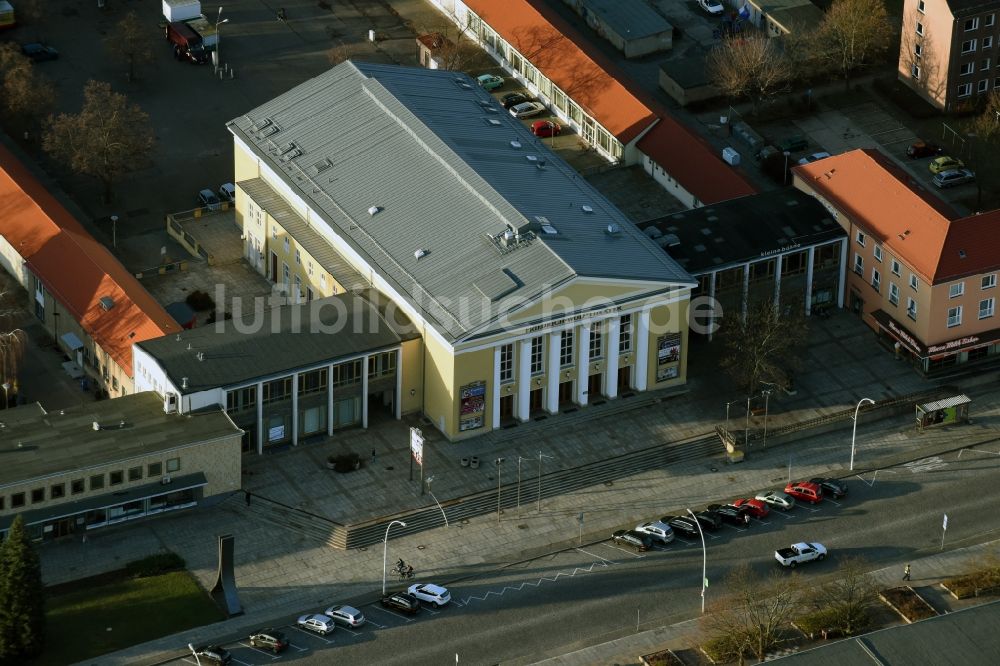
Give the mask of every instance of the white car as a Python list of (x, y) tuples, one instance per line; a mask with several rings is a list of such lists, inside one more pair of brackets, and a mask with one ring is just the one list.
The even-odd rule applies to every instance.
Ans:
[(654, 540), (662, 544), (670, 544), (674, 539), (674, 533), (672, 528), (668, 525), (660, 521), (652, 521), (635, 526), (635, 531), (645, 534)]
[(706, 12), (714, 16), (720, 15), (724, 12), (724, 8), (719, 0), (698, 0), (698, 5)]
[(351, 606), (343, 605), (335, 605), (325, 609), (324, 614), (332, 619), (337, 623), (354, 628), (362, 626), (367, 620), (361, 611)]
[(770, 505), (785, 510), (793, 509), (795, 505), (795, 499), (786, 493), (778, 491), (769, 491), (757, 494), (755, 498), (764, 502)]
[(824, 560), (827, 554), (827, 550), (822, 544), (801, 542), (794, 544), (787, 548), (780, 549), (775, 552), (775, 559), (784, 566), (790, 568), (795, 568), (798, 564), (813, 561), (820, 561)]
[(798, 164), (801, 165), (806, 165), (832, 156), (829, 152), (821, 151), (823, 152), (818, 152), (803, 158), (799, 159)]
[(408, 589), (408, 593), (420, 600), (429, 603), (436, 608), (446, 605), (450, 602), (450, 594), (446, 588), (433, 584), (426, 584), (419, 583), (411, 585)]
[(335, 624), (332, 618), (323, 614), (307, 614), (299, 617), (296, 623), (298, 627), (323, 635), (327, 635), (335, 630)]
[(541, 114), (546, 111), (546, 107), (542, 103), (532, 101), (530, 102), (525, 102), (511, 107), (509, 111), (515, 118), (526, 118)]

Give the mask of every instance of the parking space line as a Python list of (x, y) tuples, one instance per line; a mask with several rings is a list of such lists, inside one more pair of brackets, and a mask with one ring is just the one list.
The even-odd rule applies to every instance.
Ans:
[(759, 518), (754, 518), (755, 521), (764, 525), (768, 525), (771, 523), (768, 521), (766, 521)]
[(345, 627), (340, 627), (340, 630), (342, 630), (347, 632), (355, 636), (357, 636), (361, 633), (353, 629)]
[(310, 632), (300, 628), (294, 625), (289, 625), (289, 628), (297, 631), (303, 634), (320, 640), (327, 644), (331, 644), (335, 641), (327, 639), (323, 636), (315, 632)]
[(407, 622), (412, 622), (414, 618), (407, 617), (399, 614), (387, 609), (379, 607), (372, 607), (376, 610), (386, 613), (403, 620)]
[(733, 525), (727, 523), (726, 525), (724, 526), (729, 527), (739, 532), (743, 532), (747, 531), (747, 528), (740, 528)]
[(581, 548), (576, 548), (575, 550), (588, 555), (595, 558), (603, 561), (607, 563), (613, 563), (613, 561), (602, 557), (596, 554), (590, 552)]
[(440, 613), (440, 610), (436, 610), (431, 607), (428, 605), (423, 605), (423, 610), (435, 615)]
[(824, 497), (823, 500), (831, 503), (837, 506), (841, 506), (841, 503), (827, 497)]
[(644, 556), (642, 555), (611, 544), (603, 544), (610, 548), (613, 548), (636, 558), (641, 558)]
[(255, 666), (249, 662), (245, 662), (235, 658), (233, 658), (232, 661), (243, 666)]
[(239, 645), (269, 657), (273, 660), (274, 659), (281, 658), (272, 652), (267, 652), (256, 647), (248, 643), (240, 642), (239, 641)]
[(374, 621), (369, 617), (366, 617), (366, 624), (371, 624), (378, 628), (382, 629), (386, 628), (385, 625), (382, 625)]
[(452, 599), (450, 603), (454, 604), (460, 607), (464, 607), (466, 605), (460, 601), (456, 599)]
[(781, 512), (776, 515), (780, 515), (788, 519), (792, 519), (795, 517), (787, 512)]
[(309, 647), (301, 647), (289, 642), (289, 647), (291, 647), (299, 651), (300, 652), (309, 651)]

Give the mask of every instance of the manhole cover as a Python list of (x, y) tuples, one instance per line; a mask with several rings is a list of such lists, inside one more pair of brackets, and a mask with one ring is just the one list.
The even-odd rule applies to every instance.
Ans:
[(419, 550), (423, 550), (427, 547), (424, 545), (418, 545), (417, 548)]
[(384, 468), (386, 471), (390, 471), (394, 470), (394, 467), (392, 466), (387, 466)]
[(363, 546), (358, 548), (358, 551), (362, 552), (366, 552), (367, 551), (367, 547)]
[(467, 519), (463, 519), (461, 522), (461, 524), (465, 525), (469, 524), (469, 520)]
[(714, 466), (710, 466), (709, 468), (711, 472), (717, 472), (718, 470), (718, 468)]
[(516, 526), (519, 529), (526, 529), (529, 527), (525, 524), (520, 524)]

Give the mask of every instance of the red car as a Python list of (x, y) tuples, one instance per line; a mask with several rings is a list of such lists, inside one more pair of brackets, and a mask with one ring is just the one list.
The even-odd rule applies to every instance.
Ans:
[(558, 136), (561, 132), (561, 126), (557, 123), (547, 120), (540, 120), (535, 122), (531, 126), (531, 130), (534, 135), (541, 137), (545, 137)]
[(943, 148), (932, 143), (923, 141), (918, 141), (908, 147), (906, 151), (907, 156), (912, 159), (918, 159), (924, 157), (939, 155), (943, 153)]
[(784, 492), (801, 501), (809, 502), (815, 504), (823, 500), (823, 493), (822, 488), (819, 484), (807, 481), (792, 482), (785, 486)]
[(758, 518), (762, 518), (767, 516), (769, 512), (769, 508), (767, 504), (760, 500), (748, 498), (735, 499), (731, 504), (737, 507), (746, 507), (747, 511), (754, 517)]

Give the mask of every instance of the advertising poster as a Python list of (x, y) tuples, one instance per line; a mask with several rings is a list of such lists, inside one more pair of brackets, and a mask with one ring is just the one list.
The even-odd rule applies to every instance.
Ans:
[(485, 412), (486, 381), (478, 381), (460, 387), (460, 400), (459, 431), (465, 431), (483, 428)]
[(681, 351), (681, 337), (679, 333), (660, 336), (658, 339), (657, 349), (658, 357), (658, 366), (662, 366), (671, 363), (680, 361)]

